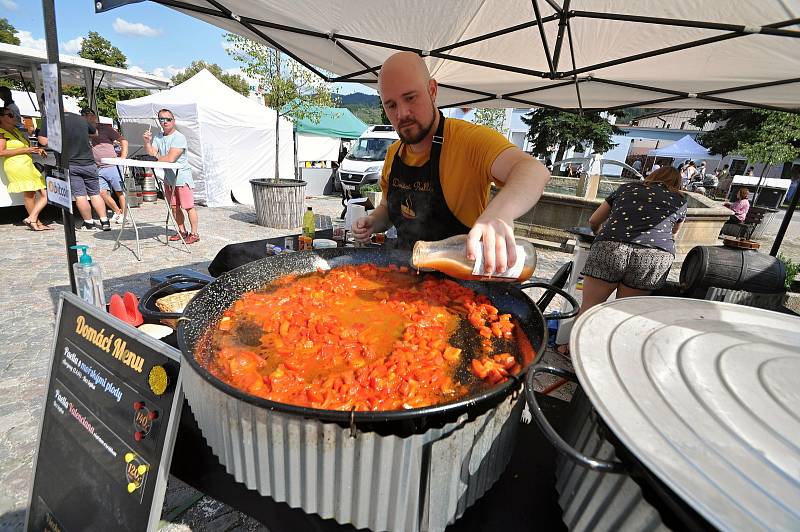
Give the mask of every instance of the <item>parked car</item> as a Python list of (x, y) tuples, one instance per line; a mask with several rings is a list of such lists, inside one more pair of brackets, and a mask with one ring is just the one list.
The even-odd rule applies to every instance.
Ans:
[(379, 182), (386, 154), (389, 146), (400, 138), (391, 125), (375, 125), (369, 127), (362, 136), (355, 140), (351, 148), (341, 163), (334, 177), (334, 189), (339, 192), (343, 188), (348, 191), (356, 191), (363, 185)]

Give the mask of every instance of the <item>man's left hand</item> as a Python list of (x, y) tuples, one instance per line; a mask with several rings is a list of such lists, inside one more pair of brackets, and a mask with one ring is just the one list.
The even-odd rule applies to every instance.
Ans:
[(504, 272), (510, 266), (515, 264), (517, 257), (513, 229), (513, 225), (499, 218), (494, 218), (486, 220), (479, 218), (469, 233), (467, 241), (467, 256), (468, 260), (474, 260), (480, 247), (482, 247), (484, 273), (488, 275)]

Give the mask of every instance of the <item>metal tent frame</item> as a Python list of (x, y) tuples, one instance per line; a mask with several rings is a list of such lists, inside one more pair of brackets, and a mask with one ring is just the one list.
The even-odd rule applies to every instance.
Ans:
[[(607, 68), (755, 34), (774, 36), (792, 39), (800, 39), (800, 31), (784, 28), (800, 25), (800, 18), (784, 20), (761, 26), (663, 18), (614, 13), (574, 10), (570, 9), (571, 0), (562, 0), (561, 5), (554, 0), (531, 0), (533, 15), (532, 19), (519, 24), (429, 50), (400, 45), (346, 34), (328, 33), (274, 23), (267, 20), (237, 15), (233, 10), (225, 5), (226, 0), (205, 0), (209, 7), (200, 6), (181, 0), (149, 0), (155, 3), (179, 10), (220, 19), (233, 21), (244, 30), (257, 36), (265, 43), (288, 55), (325, 81), (330, 83), (347, 82), (375, 84), (380, 65), (369, 65), (348, 47), (346, 43), (359, 43), (394, 51), (410, 51), (421, 55), (549, 80), (557, 83), (501, 94), (495, 94), (457, 85), (441, 85), (448, 88), (475, 95), (477, 98), (452, 103), (442, 107), (457, 107), (498, 100), (514, 102), (520, 106), (549, 108), (572, 112), (581, 108), (580, 84), (589, 82), (630, 88), (653, 93), (653, 98), (593, 110), (610, 111), (631, 107), (641, 107), (692, 99), (698, 103), (692, 108), (702, 108), (704, 102), (740, 107), (774, 110), (800, 114), (800, 108), (782, 107), (728, 97), (724, 94), (796, 83), (800, 84), (800, 76), (753, 84), (738, 85), (695, 93), (627, 82), (596, 76), (596, 72)], [(564, 40), (572, 41), (571, 21), (578, 19), (598, 19), (643, 24), (722, 31), (722, 34), (576, 68), (572, 46), (570, 46), (572, 68), (558, 70), (564, 50)], [(483, 61), (454, 54), (452, 50), (468, 45), (486, 41), (528, 28), (538, 28), (549, 71), (541, 71)], [(290, 51), (268, 35), (267, 30), (275, 30), (330, 41), (365, 68), (336, 76), (329, 75)], [(554, 106), (518, 96), (569, 85), (574, 84), (576, 92), (576, 105), (569, 107)], [(96, 3), (98, 13), (132, 2), (127, 0), (101, 0)], [(545, 31), (545, 24), (558, 23), (558, 33), (552, 52)], [(541, 3), (545, 3), (556, 12), (548, 16), (541, 16)], [(372, 77), (364, 78), (365, 73)]]
[[(420, 55), (528, 76), (537, 80), (538, 85), (527, 89), (498, 94), (465, 86), (440, 83), (441, 87), (469, 94), (470, 98), (448, 104), (441, 107), (460, 107), (469, 105), (510, 102), (518, 107), (537, 107), (580, 113), (584, 109), (580, 87), (591, 83), (633, 89), (649, 93), (651, 97), (618, 105), (591, 108), (598, 111), (610, 111), (633, 107), (658, 106), (670, 107), (679, 102), (686, 104), (691, 101), (690, 108), (721, 107), (765, 109), (800, 114), (800, 107), (784, 107), (731, 97), (734, 92), (796, 84), (800, 93), (800, 76), (732, 86), (697, 92), (690, 92), (617, 80), (597, 74), (608, 68), (758, 34), (785, 39), (800, 39), (800, 31), (788, 28), (800, 25), (800, 18), (792, 18), (763, 25), (752, 25), (635, 15), (616, 12), (603, 12), (571, 9), (572, 0), (531, 0), (532, 17), (517, 24), (428, 50), (341, 33), (316, 31), (237, 14), (228, 5), (235, 4), (236, 0), (193, 0), (206, 5), (199, 5), (186, 0), (149, 0), (158, 4), (181, 11), (229, 30), (258, 39), (292, 58), (327, 82), (352, 82), (375, 85), (380, 64), (371, 65), (348, 45), (356, 43), (393, 51), (410, 51)], [(720, 33), (707, 37), (579, 67), (575, 63), (572, 29), (574, 21), (588, 19), (681, 28), (712, 30)], [(485, 61), (456, 54), (454, 50), (472, 44), (483, 42), (535, 27), (541, 41), (532, 43), (542, 48), (549, 68), (545, 71)], [(364, 68), (337, 75), (329, 75), (291, 51), (269, 35), (270, 30), (330, 41)], [(533, 99), (529, 95), (570, 85), (575, 87), (574, 106), (557, 106)], [(95, 4), (98, 13), (140, 0), (98, 0)], [(776, 254), (794, 209), (790, 207), (772, 250)], [(558, 69), (564, 55), (565, 39), (570, 46), (570, 68)], [(558, 26), (552, 51), (545, 30), (552, 23)], [(554, 12), (543, 17), (543, 6)], [(553, 82), (542, 87), (541, 80)], [(797, 205), (797, 192), (791, 203)]]

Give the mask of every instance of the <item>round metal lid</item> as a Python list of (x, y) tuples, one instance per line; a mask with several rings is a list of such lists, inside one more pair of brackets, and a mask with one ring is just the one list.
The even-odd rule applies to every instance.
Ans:
[(800, 318), (749, 307), (709, 301), (651, 296), (619, 299), (593, 308), (577, 321), (571, 334), (572, 358), (579, 381), (600, 416), (622, 443), (671, 489), (713, 525), (721, 529), (753, 530), (758, 529), (787, 530), (800, 528)]

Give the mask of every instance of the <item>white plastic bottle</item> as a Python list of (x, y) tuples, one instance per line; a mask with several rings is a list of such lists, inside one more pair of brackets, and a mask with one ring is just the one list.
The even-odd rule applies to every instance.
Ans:
[(105, 310), (106, 306), (103, 284), (102, 273), (99, 264), (93, 262), (92, 258), (88, 253), (88, 246), (84, 245), (76, 245), (71, 248), (82, 251), (79, 261), (73, 265), (75, 279), (78, 296), (88, 303)]

